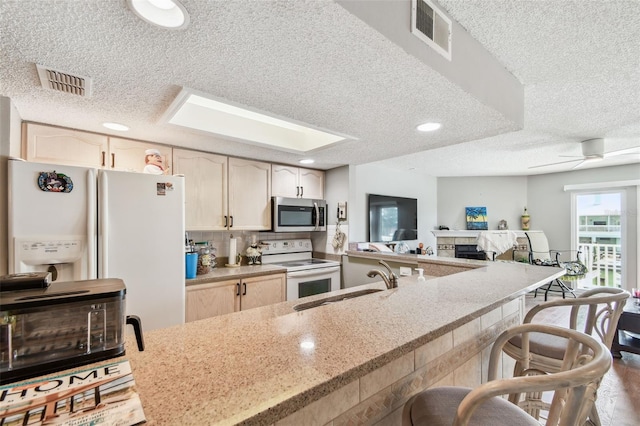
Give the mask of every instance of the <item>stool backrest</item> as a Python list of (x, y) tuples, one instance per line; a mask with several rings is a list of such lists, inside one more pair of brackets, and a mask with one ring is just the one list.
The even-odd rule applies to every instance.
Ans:
[[(571, 306), (569, 328), (580, 331), (590, 335), (597, 335), (607, 348), (611, 348), (617, 325), (627, 299), (631, 295), (621, 288), (599, 287), (586, 291), (574, 299), (561, 299), (541, 303), (533, 307), (525, 316), (523, 323), (530, 323), (538, 312), (546, 309), (564, 306)], [(586, 317), (581, 315), (586, 311)]]
[[(490, 397), (516, 393), (555, 391), (546, 425), (563, 426), (584, 424), (594, 402), (597, 389), (602, 378), (611, 366), (612, 360), (609, 351), (603, 344), (592, 337), (581, 332), (562, 327), (537, 324), (524, 324), (510, 328), (498, 337), (491, 350), (489, 365), (489, 381), (471, 391), (459, 405), (454, 425), (467, 425), (475, 409)], [(529, 355), (529, 333), (543, 333), (568, 339), (567, 347), (560, 372), (545, 374), (535, 370), (525, 371), (525, 376), (502, 379), (496, 379), (504, 345), (515, 336), (520, 336), (523, 343), (521, 349), (523, 358)]]

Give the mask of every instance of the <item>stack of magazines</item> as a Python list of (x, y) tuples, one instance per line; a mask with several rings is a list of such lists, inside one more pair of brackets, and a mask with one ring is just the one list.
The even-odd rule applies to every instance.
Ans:
[(146, 421), (140, 400), (135, 385), (130, 365), (127, 359), (88, 369), (75, 371), (42, 379), (36, 379), (0, 386), (0, 424), (6, 426), (34, 424), (51, 425), (86, 426), (99, 424), (128, 426), (142, 423)]

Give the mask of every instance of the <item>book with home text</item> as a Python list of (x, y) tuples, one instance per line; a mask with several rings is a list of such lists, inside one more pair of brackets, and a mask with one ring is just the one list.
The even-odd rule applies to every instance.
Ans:
[(33, 379), (0, 386), (0, 424), (7, 426), (28, 424), (82, 426), (96, 425), (100, 424), (124, 426), (140, 424), (146, 421), (129, 362), (125, 360), (41, 379)]

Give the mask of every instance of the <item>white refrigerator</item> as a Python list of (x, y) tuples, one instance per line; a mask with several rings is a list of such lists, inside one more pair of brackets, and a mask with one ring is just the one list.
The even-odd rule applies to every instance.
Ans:
[(9, 272), (51, 271), (55, 282), (101, 278), (121, 278), (126, 285), (126, 314), (140, 316), (144, 332), (184, 323), (185, 309), (184, 200), (184, 177), (146, 174), (27, 162), (10, 159), (8, 168), (9, 186), (8, 230)]

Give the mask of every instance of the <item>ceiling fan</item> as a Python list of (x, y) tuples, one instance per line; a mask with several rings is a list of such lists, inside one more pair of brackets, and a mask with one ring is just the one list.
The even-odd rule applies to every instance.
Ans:
[(640, 146), (633, 147), (620, 150), (605, 152), (604, 149), (604, 138), (593, 138), (581, 142), (582, 156), (568, 156), (562, 155), (559, 157), (574, 157), (577, 159), (539, 165), (529, 167), (529, 169), (544, 167), (575, 162), (577, 162), (577, 164), (571, 168), (575, 169), (587, 164), (604, 160), (612, 157), (624, 155), (635, 155), (640, 156)]

